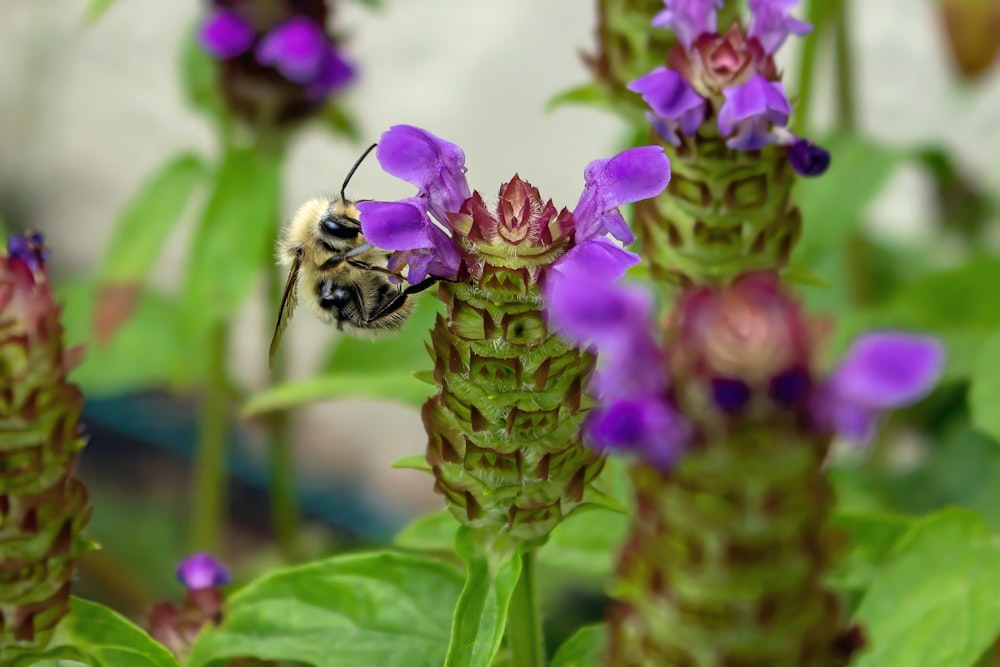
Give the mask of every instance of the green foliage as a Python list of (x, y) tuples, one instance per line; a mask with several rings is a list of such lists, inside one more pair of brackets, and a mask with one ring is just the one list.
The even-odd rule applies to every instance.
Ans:
[(1000, 326), (991, 333), (982, 345), (973, 372), (969, 398), (973, 424), (996, 440), (1000, 440)]
[(109, 344), (104, 345), (94, 342), (93, 329), (94, 308), (98, 292), (94, 285), (85, 281), (77, 281), (59, 287), (58, 294), (64, 304), (63, 319), (68, 344), (84, 343), (87, 350), (81, 365), (70, 376), (88, 392), (104, 394), (118, 393), (132, 389), (166, 384), (174, 388), (186, 387), (198, 381), (204, 368), (198, 346), (191, 344), (177, 304), (151, 289), (139, 294), (135, 311), (123, 324)]
[(226, 320), (238, 310), (254, 285), (261, 268), (269, 263), (280, 216), (279, 203), (282, 157), (280, 152), (251, 147), (228, 147), (216, 176), (212, 190), (195, 233), (190, 252), (182, 301), (192, 321), (205, 325)]
[(858, 667), (964, 667), (973, 665), (992, 644), (1000, 630), (1000, 540), (972, 511), (953, 509), (922, 519), (901, 539), (876, 577), (857, 611), (855, 619), (865, 625), (870, 647), (857, 662)]
[(14, 660), (8, 667), (23, 667), (44, 665), (48, 667), (65, 667), (81, 665), (88, 667), (179, 667), (179, 663), (167, 649), (152, 639), (145, 632), (117, 613), (99, 604), (78, 598), (72, 598), (70, 614), (61, 622), (45, 654), (32, 657), (28, 656)]
[(184, 97), (193, 107), (220, 123), (225, 121), (227, 113), (217, 85), (218, 66), (211, 56), (200, 47), (196, 35), (196, 30), (193, 26), (185, 38), (180, 51), (179, 71)]
[(220, 666), (227, 660), (239, 657), (295, 661), (314, 667), (354, 667), (358, 665), (377, 665), (381, 667), (439, 667), (444, 659), (453, 609), (461, 586), (461, 575), (453, 568), (438, 561), (390, 552), (383, 552), (341, 556), (271, 573), (247, 585), (228, 600), (226, 618), (220, 627), (202, 632), (193, 647), (188, 667)]
[(521, 561), (519, 548), (498, 548), (494, 543), (487, 543), (491, 538), (482, 539), (470, 528), (461, 526), (455, 543), (457, 552), (466, 565), (466, 581), (455, 607), (449, 649), (445, 660), (444, 667), (490, 667), (500, 648), (506, 627), (509, 607), (515, 587), (521, 574)]
[(321, 119), (323, 124), (330, 132), (336, 136), (343, 136), (355, 142), (359, 142), (363, 138), (364, 134), (356, 119), (342, 108), (340, 104), (336, 102), (330, 102), (324, 108), (322, 112)]
[(115, 0), (89, 0), (84, 11), (84, 18), (90, 22), (95, 22), (110, 8), (114, 1)]
[(331, 376), (322, 376), (278, 385), (252, 397), (245, 405), (243, 411), (245, 417), (278, 410), (288, 409), (327, 400), (342, 398), (369, 398), (396, 401), (418, 406), (433, 394), (433, 388), (421, 382), (405, 371), (371, 373), (343, 373)]
[(837, 588), (850, 593), (866, 590), (874, 579), (893, 548), (912, 526), (913, 521), (907, 517), (886, 513), (839, 512), (832, 519), (831, 524), (849, 536), (850, 550), (829, 577), (829, 582)]
[(607, 628), (602, 624), (583, 627), (560, 647), (553, 659), (550, 667), (590, 667), (601, 664), (607, 641)]
[(132, 199), (118, 220), (110, 243), (100, 267), (100, 277), (105, 282), (144, 282), (163, 248), (169, 234), (180, 220), (193, 191), (209, 174), (208, 168), (196, 154), (183, 154), (163, 166), (159, 171), (149, 178), (141, 189)]

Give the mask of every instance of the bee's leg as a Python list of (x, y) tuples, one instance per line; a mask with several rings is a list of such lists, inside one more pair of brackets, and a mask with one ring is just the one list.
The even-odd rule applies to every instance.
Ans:
[(390, 300), (385, 302), (372, 316), (368, 318), (368, 322), (372, 322), (392, 313), (402, 307), (408, 297), (425, 290), (429, 288), (442, 279), (435, 277), (429, 277), (419, 283), (410, 286), (398, 293)]
[(397, 272), (392, 271), (387, 268), (370, 264), (359, 260), (349, 259), (346, 261), (352, 266), (359, 269), (366, 270), (393, 276), (401, 280), (405, 279), (403, 275)]

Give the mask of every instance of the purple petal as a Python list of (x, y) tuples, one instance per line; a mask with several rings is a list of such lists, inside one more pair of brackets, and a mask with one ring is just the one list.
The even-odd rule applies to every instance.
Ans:
[(623, 220), (617, 210), (619, 206), (659, 195), (665, 189), (670, 177), (670, 163), (662, 148), (657, 146), (645, 146), (626, 150), (612, 157), (591, 162), (585, 170), (585, 187), (573, 212), (575, 220), (576, 239), (578, 243), (611, 231), (615, 232), (618, 239), (625, 243), (633, 241), (634, 237), (628, 229), (618, 222)]
[(195, 553), (181, 561), (176, 572), (177, 579), (186, 587), (191, 590), (197, 590), (230, 584), (230, 575), (226, 567), (212, 556), (206, 553)]
[(789, 151), (788, 158), (795, 171), (801, 175), (809, 177), (821, 175), (827, 171), (831, 161), (831, 154), (821, 147), (805, 139), (798, 139), (792, 145)]
[(751, 15), (750, 25), (748, 31), (748, 38), (756, 38), (768, 54), (774, 53), (784, 42), (789, 34), (804, 35), (812, 31), (811, 25), (790, 15), (791, 11), (799, 4), (801, 0), (749, 0)]
[(628, 84), (627, 88), (640, 94), (658, 118), (664, 129), (657, 128), (658, 133), (674, 146), (680, 143), (675, 132), (679, 129), (687, 136), (692, 136), (703, 122), (706, 111), (706, 102), (680, 73), (665, 67), (658, 67), (648, 74)]
[(255, 38), (255, 31), (252, 25), (237, 12), (230, 10), (217, 10), (208, 16), (199, 33), (199, 40), (203, 49), (216, 58), (225, 59), (236, 57), (248, 51)]
[(758, 150), (773, 141), (767, 125), (785, 125), (792, 110), (780, 82), (771, 81), (759, 74), (752, 77), (743, 84), (722, 90), (725, 100), (719, 113), (718, 122), (720, 133), (724, 136), (730, 136), (736, 129), (737, 135), (726, 143), (732, 148), (739, 150)]
[(639, 263), (641, 259), (637, 254), (623, 249), (606, 237), (596, 237), (576, 245), (554, 263), (550, 270), (550, 275), (556, 273), (571, 279), (588, 279), (601, 282), (612, 283), (624, 277), (629, 268)]
[(329, 44), (316, 78), (307, 85), (305, 93), (308, 98), (314, 100), (320, 100), (345, 87), (356, 78), (357, 68), (342, 56), (339, 49), (334, 44)]
[(579, 344), (595, 344), (600, 348), (606, 345), (613, 345), (616, 340), (632, 340), (639, 332), (646, 333), (652, 304), (651, 296), (643, 289), (584, 278), (569, 279), (556, 274), (548, 277), (543, 289), (543, 302), (550, 322), (567, 338)]
[(367, 241), (380, 248), (387, 250), (403, 251), (431, 247), (430, 229), (433, 224), (419, 205), (422, 201), (414, 198), (403, 202), (387, 202), (365, 201), (357, 203), (363, 235)]
[(657, 14), (652, 21), (653, 27), (667, 28), (672, 29), (685, 48), (690, 48), (691, 44), (701, 35), (707, 33), (715, 33), (717, 20), (716, 12), (722, 5), (722, 0), (663, 0), (666, 8)]
[(874, 409), (896, 408), (905, 406), (917, 401), (931, 391), (944, 370), (945, 352), (940, 342), (932, 337), (891, 332), (863, 335), (849, 348), (842, 363), (832, 374), (828, 382), (831, 392), (844, 401)]
[(871, 441), (877, 430), (879, 412), (870, 407), (857, 404), (837, 395), (829, 385), (820, 388), (813, 400), (811, 410), (814, 419), (821, 432), (835, 434), (858, 445), (864, 445)]
[(651, 322), (643, 322), (643, 326), (624, 328), (616, 337), (604, 336), (597, 344), (598, 367), (589, 384), (589, 390), (603, 401), (607, 401), (663, 394), (668, 387), (669, 381), (664, 369), (663, 352), (653, 338)]
[(426, 198), (429, 212), (442, 223), (447, 223), (447, 212), (457, 212), (463, 203), (471, 194), (465, 175), (465, 155), (461, 148), (454, 144), (446, 141), (423, 129), (407, 125), (395, 125), (382, 134), (376, 153), (377, 158), (385, 171), (417, 187)]
[(262, 65), (275, 67), (286, 79), (296, 83), (309, 84), (317, 79), (328, 53), (328, 41), (322, 27), (311, 20), (302, 16), (296, 16), (274, 27), (263, 37), (256, 50), (257, 61)]
[(658, 397), (617, 401), (594, 410), (587, 418), (584, 428), (595, 449), (602, 452), (610, 450), (636, 452), (657, 468), (665, 470), (672, 466), (690, 440), (692, 428), (666, 401)]
[(39, 232), (28, 236), (11, 236), (7, 242), (7, 253), (10, 258), (19, 260), (25, 264), (32, 274), (39, 272), (49, 255), (49, 251), (45, 249), (43, 237)]

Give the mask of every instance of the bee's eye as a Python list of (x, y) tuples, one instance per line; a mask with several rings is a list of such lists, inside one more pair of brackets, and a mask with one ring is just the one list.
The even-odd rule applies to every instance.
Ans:
[(320, 222), (320, 226), (324, 233), (342, 239), (354, 239), (359, 235), (360, 229), (358, 225), (352, 222), (344, 222), (336, 218), (330, 217), (323, 217)]

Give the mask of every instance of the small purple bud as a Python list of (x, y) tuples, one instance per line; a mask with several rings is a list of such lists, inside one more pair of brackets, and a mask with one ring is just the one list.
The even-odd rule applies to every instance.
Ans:
[(304, 16), (296, 16), (272, 28), (262, 39), (256, 50), (257, 61), (262, 65), (273, 67), (287, 79), (295, 83), (308, 84), (318, 79), (328, 53), (328, 42), (322, 27)]
[(255, 31), (251, 24), (238, 13), (231, 10), (217, 10), (207, 18), (201, 29), (199, 37), (202, 48), (214, 57), (221, 59), (231, 59), (248, 51), (255, 38)]
[(714, 378), (711, 382), (713, 399), (717, 407), (729, 415), (736, 415), (743, 411), (750, 399), (751, 395), (750, 389), (747, 384), (739, 380), (723, 378)]
[(39, 232), (28, 236), (14, 236), (8, 239), (7, 250), (9, 257), (22, 261), (33, 274), (38, 272), (42, 267), (49, 254), (48, 250), (44, 248), (44, 238)]
[(798, 139), (790, 148), (788, 158), (796, 172), (803, 176), (811, 177), (821, 175), (826, 172), (830, 164), (831, 156), (828, 151), (806, 139)]
[(194, 553), (181, 561), (177, 569), (176, 574), (178, 581), (190, 590), (198, 590), (226, 585), (230, 583), (230, 573), (222, 563), (212, 556), (206, 553)]
[(811, 380), (807, 370), (803, 368), (798, 368), (781, 373), (773, 378), (770, 385), (770, 396), (776, 403), (788, 407), (796, 406), (808, 396), (811, 386)]

